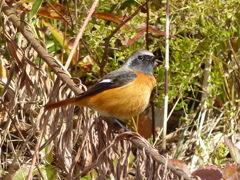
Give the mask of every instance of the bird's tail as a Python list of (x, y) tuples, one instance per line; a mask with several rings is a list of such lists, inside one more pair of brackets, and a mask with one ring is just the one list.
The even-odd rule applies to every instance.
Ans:
[(55, 108), (59, 108), (60, 107), (69, 105), (73, 104), (74, 106), (76, 99), (76, 97), (72, 98), (71, 98), (64, 100), (55, 102), (49, 103), (44, 106), (45, 110), (50, 110)]

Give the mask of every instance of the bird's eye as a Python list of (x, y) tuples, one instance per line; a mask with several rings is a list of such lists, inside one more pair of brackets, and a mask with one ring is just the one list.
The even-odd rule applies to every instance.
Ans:
[(144, 57), (140, 55), (139, 57), (138, 55), (138, 60), (143, 60), (144, 58)]

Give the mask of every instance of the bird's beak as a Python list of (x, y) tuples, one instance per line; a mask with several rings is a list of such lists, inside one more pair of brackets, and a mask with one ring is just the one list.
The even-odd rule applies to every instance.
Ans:
[(155, 56), (150, 59), (153, 61), (157, 59), (160, 60), (163, 58), (160, 56)]

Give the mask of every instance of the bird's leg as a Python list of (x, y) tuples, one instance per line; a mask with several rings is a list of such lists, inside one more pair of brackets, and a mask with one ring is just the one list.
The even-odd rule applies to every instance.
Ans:
[(129, 132), (130, 130), (126, 127), (124, 123), (118, 119), (114, 117), (111, 118), (119, 125), (119, 126), (125, 130), (125, 132)]

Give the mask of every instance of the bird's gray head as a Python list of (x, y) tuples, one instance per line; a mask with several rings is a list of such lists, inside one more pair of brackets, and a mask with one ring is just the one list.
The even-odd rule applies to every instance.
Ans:
[(155, 58), (156, 60), (156, 56), (155, 56), (150, 52), (146, 50), (139, 50), (135, 52), (127, 59), (127, 60), (123, 66), (122, 68), (124, 68), (131, 69), (131, 70), (139, 72), (150, 75), (153, 75), (154, 61)]

